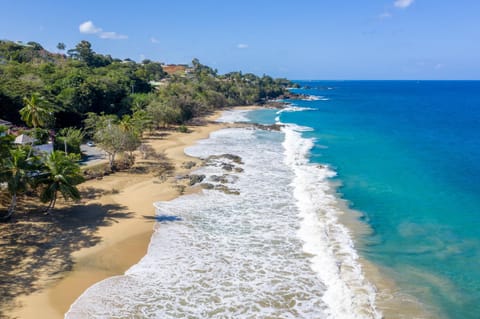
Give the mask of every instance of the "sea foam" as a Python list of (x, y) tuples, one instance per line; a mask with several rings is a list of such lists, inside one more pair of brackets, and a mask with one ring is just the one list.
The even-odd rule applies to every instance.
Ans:
[[(303, 138), (296, 127), (288, 126), (281, 132), (272, 132), (243, 128), (225, 129), (212, 133), (211, 137), (185, 150), (188, 155), (203, 158), (207, 164), (195, 173), (205, 175), (205, 182), (213, 186), (199, 193), (179, 197), (171, 201), (155, 203), (157, 214), (163, 222), (156, 224), (147, 255), (123, 275), (110, 278), (91, 287), (71, 306), (66, 318), (280, 318), (381, 318), (375, 307), (375, 293), (373, 287), (365, 280), (349, 232), (336, 220), (340, 212), (328, 180), (335, 173), (330, 169), (309, 164), (306, 157), (312, 146), (312, 140)], [(234, 154), (241, 158), (236, 160), (226, 154)]]
[(221, 116), (217, 119), (217, 122), (225, 123), (244, 122), (250, 122), (250, 119), (245, 115), (250, 111), (248, 110), (225, 110), (227, 111), (223, 111)]
[(329, 99), (324, 96), (312, 95), (307, 95), (306, 97), (301, 100), (308, 101), (328, 101)]
[(340, 205), (328, 180), (336, 174), (326, 166), (309, 164), (307, 157), (308, 153), (313, 146), (313, 139), (302, 138), (295, 126), (288, 125), (283, 128), (286, 137), (283, 143), (285, 150), (285, 163), (296, 173), (292, 182), (300, 219), (299, 237), (304, 241), (303, 250), (312, 255), (311, 266), (325, 284), (326, 290), (321, 299), (328, 305), (328, 314), (334, 318), (382, 318), (375, 306), (375, 289), (365, 278), (348, 229), (338, 222), (338, 216), (344, 213), (339, 209)]

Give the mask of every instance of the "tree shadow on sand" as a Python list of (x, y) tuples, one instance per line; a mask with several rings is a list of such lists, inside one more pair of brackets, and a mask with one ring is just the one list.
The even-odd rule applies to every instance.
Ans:
[(14, 308), (19, 305), (13, 304), (15, 296), (27, 295), (35, 292), (42, 288), (39, 284), (45, 280), (53, 280), (61, 278), (65, 272), (71, 270), (74, 263), (72, 253), (82, 248), (94, 246), (99, 243), (101, 238), (95, 234), (99, 227), (109, 225), (121, 219), (130, 218), (133, 213), (125, 212), (125, 207), (118, 205), (103, 205), (95, 203), (87, 205), (77, 205), (56, 211), (49, 215), (39, 212), (18, 213), (9, 223), (0, 224), (0, 286), (2, 290), (0, 297), (0, 319), (5, 317), (4, 311)]

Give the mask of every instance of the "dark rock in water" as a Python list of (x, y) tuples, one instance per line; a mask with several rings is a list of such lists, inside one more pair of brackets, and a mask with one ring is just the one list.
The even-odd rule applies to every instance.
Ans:
[[(283, 126), (285, 125), (281, 124), (269, 124), (271, 125), (248, 122), (236, 122), (237, 125), (244, 128), (250, 128), (262, 130), (273, 131), (280, 131)], [(282, 106), (277, 108), (281, 109), (285, 108), (285, 105)], [(223, 154), (226, 155), (231, 155), (229, 154)]]
[(207, 189), (214, 189), (215, 187), (216, 186), (210, 183), (202, 183), (201, 186), (202, 188)]
[(224, 155), (220, 155), (223, 157), (233, 161), (235, 163), (239, 164), (243, 164), (241, 157), (236, 155), (230, 154), (222, 154)]
[(234, 189), (232, 189), (224, 185), (214, 185), (210, 183), (202, 183), (201, 186), (203, 189), (212, 190), (212, 189), (223, 192), (224, 193), (230, 195), (240, 195), (240, 193), (238, 190)]
[(219, 182), (221, 178), (220, 176), (216, 175), (212, 175), (211, 177), (210, 175), (210, 180), (214, 182)]
[(225, 193), (225, 194), (234, 195), (240, 195), (240, 192), (237, 190), (228, 188), (227, 186), (223, 185), (217, 185), (216, 187), (215, 185), (215, 190), (221, 191)]
[(254, 127), (257, 129), (265, 130), (270, 131), (280, 131), (283, 126), (284, 128), (284, 125), (278, 124), (265, 125), (256, 123), (255, 122)]
[(235, 172), (240, 173), (244, 171), (244, 169), (239, 167), (236, 167), (235, 170)]
[(228, 159), (232, 161), (237, 164), (243, 164), (241, 157), (236, 155), (230, 154), (224, 154), (220, 155), (213, 155), (209, 156), (206, 160), (206, 162), (210, 162), (213, 160), (220, 160), (223, 158)]
[(232, 171), (234, 167), (234, 165), (233, 164), (223, 163), (222, 166), (223, 169), (227, 171)]
[(192, 186), (198, 183), (200, 183), (204, 180), (206, 176), (202, 174), (203, 175), (199, 175), (191, 174), (193, 175), (189, 175), (189, 185)]
[(229, 182), (227, 178), (228, 175), (216, 176), (218, 175), (212, 175), (211, 177), (210, 175), (210, 180), (214, 182), (224, 183), (222, 184), (224, 184)]

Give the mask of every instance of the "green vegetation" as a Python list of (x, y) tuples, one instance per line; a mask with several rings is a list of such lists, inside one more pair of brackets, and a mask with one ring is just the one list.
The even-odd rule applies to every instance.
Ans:
[(0, 181), (7, 185), (7, 190), (11, 196), (11, 200), (7, 215), (6, 214), (5, 219), (9, 219), (14, 213), (16, 208), (18, 195), (26, 191), (28, 185), (31, 181), (31, 174), (28, 173), (34, 171), (32, 161), (27, 157), (27, 153), (22, 149), (11, 149), (7, 157), (2, 160), (0, 175)]
[(80, 194), (75, 185), (76, 185), (83, 181), (79, 165), (75, 163), (79, 158), (73, 154), (67, 155), (59, 151), (55, 151), (47, 155), (44, 155), (42, 163), (43, 173), (39, 174), (35, 181), (36, 185), (41, 185), (40, 199), (44, 202), (49, 202), (47, 209), (48, 213), (54, 208), (57, 198), (58, 191), (62, 194), (65, 200), (71, 199), (76, 200), (80, 200)]
[(31, 155), (31, 146), (14, 146), (12, 143), (13, 137), (9, 135), (5, 135), (0, 138), (0, 191), (8, 193), (10, 200), (7, 213), (0, 217), (0, 220), (8, 220), (15, 212), (19, 196), (28, 192), (39, 197), (42, 202), (50, 202), (47, 208), (47, 212), (53, 209), (55, 205), (57, 197), (57, 193), (60, 191), (64, 198), (78, 200), (79, 198), (79, 192), (76, 187), (83, 179), (78, 163), (79, 157), (74, 154), (67, 155), (60, 151), (55, 151), (49, 154)]
[(30, 98), (24, 97), (23, 99), (25, 106), (21, 109), (19, 111), (22, 120), (29, 126), (35, 128), (41, 127), (45, 127), (51, 120), (52, 116), (52, 110), (47, 107), (49, 106), (44, 106), (44, 102), (43, 98), (36, 93), (33, 93)]
[(43, 202), (48, 202), (48, 210), (54, 209), (58, 191), (67, 199), (78, 199), (79, 195), (75, 186), (82, 180), (77, 162), (81, 142), (86, 137), (92, 140), (108, 154), (110, 170), (115, 170), (117, 155), (122, 153), (130, 166), (133, 162), (132, 152), (140, 146), (143, 133), (147, 130), (177, 125), (180, 132), (189, 132), (186, 123), (194, 117), (203, 115), (226, 106), (256, 104), (282, 96), (292, 83), (285, 79), (274, 79), (265, 75), (261, 77), (248, 73), (235, 72), (219, 75), (217, 71), (201, 63), (197, 58), (184, 71), (169, 75), (163, 69), (161, 63), (147, 60), (138, 63), (129, 59), (122, 60), (94, 52), (89, 41), (82, 41), (64, 53), (66, 46), (60, 41), (56, 47), (59, 53), (48, 52), (37, 42), (17, 43), (9, 41), (0, 41), (0, 118), (21, 126), (27, 125), (31, 129), (24, 132), (36, 139), (37, 143), (42, 143), (54, 136), (54, 152), (48, 155), (35, 155), (31, 145), (19, 146), (12, 144), (13, 136), (6, 134), (5, 128), (0, 127), (0, 193), (7, 194), (10, 201), (6, 218), (12, 216), (17, 205), (18, 196), (27, 192), (37, 194)]
[(60, 150), (64, 150), (65, 154), (72, 153), (79, 154), (81, 153), (80, 146), (85, 136), (85, 132), (81, 129), (77, 129), (70, 127), (60, 129), (56, 137), (55, 142), (54, 148)]
[[(132, 114), (135, 108), (148, 111), (158, 126), (183, 123), (195, 116), (226, 106), (261, 103), (284, 94), (286, 87), (293, 85), (287, 80), (236, 72), (220, 75), (216, 71), (194, 59), (184, 75), (169, 75), (164, 72), (160, 63), (147, 60), (138, 63), (128, 59), (122, 60), (96, 53), (88, 41), (82, 41), (64, 54), (47, 52), (40, 44), (33, 42), (20, 44), (9, 41), (0, 41), (0, 118), (19, 124), (24, 120), (33, 127), (47, 127), (51, 128), (80, 127), (88, 112), (119, 115)], [(65, 51), (65, 45), (60, 42), (57, 46), (58, 51)], [(25, 109), (21, 117), (19, 111)]]
[[(88, 117), (85, 121), (87, 127), (93, 134), (93, 138), (97, 143), (108, 155), (110, 168), (113, 172), (115, 168), (115, 158), (117, 154), (127, 152), (131, 154), (134, 151), (140, 146), (141, 142), (142, 127), (140, 126), (142, 122), (135, 122), (135, 116), (124, 115), (122, 119), (120, 119), (115, 115), (98, 115), (94, 113), (89, 113)], [(133, 156), (128, 157), (133, 160)]]

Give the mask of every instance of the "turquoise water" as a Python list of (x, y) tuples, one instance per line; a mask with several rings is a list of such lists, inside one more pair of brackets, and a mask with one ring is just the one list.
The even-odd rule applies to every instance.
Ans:
[[(359, 249), (362, 255), (377, 264), (392, 277), (403, 291), (413, 295), (426, 305), (448, 318), (478, 318), (480, 311), (480, 97), (480, 81), (420, 81), (310, 81), (298, 83), (304, 87), (294, 91), (316, 97), (312, 100), (292, 101), (297, 108), (295, 112), (283, 112), (278, 115), (281, 122), (310, 127), (314, 130), (303, 133), (304, 137), (315, 138), (315, 145), (310, 155), (310, 162), (329, 164), (338, 174), (336, 178), (341, 182), (339, 193), (352, 207), (364, 214), (363, 220), (371, 226), (373, 233)], [(263, 110), (249, 114), (252, 121), (267, 123), (274, 121), (277, 115), (275, 110)]]

